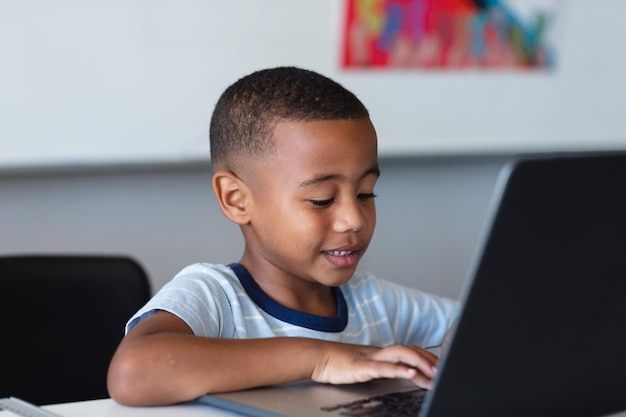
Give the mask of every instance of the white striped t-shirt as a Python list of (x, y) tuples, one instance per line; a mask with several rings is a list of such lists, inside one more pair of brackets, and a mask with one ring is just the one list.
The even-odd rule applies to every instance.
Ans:
[(198, 336), (242, 339), (284, 336), (305, 337), (364, 345), (385, 346), (396, 344), (410, 344), (425, 347), (440, 345), (446, 332), (458, 314), (458, 302), (379, 279), (366, 272), (356, 273), (349, 282), (335, 289), (338, 311), (336, 317), (321, 317), (289, 309), (275, 302), (262, 291), (242, 266), (238, 264), (226, 265), (201, 263), (187, 266), (169, 282), (142, 308), (130, 319), (126, 327), (127, 331), (143, 319), (158, 310), (165, 310), (181, 318)]

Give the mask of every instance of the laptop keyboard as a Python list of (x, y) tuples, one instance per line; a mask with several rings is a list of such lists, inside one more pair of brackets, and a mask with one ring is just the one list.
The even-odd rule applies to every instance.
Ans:
[(411, 391), (391, 393), (358, 400), (354, 402), (327, 407), (322, 407), (322, 411), (339, 411), (340, 415), (352, 417), (388, 417), (386, 416), (401, 417), (407, 416), (415, 417), (419, 411), (427, 390), (419, 388)]

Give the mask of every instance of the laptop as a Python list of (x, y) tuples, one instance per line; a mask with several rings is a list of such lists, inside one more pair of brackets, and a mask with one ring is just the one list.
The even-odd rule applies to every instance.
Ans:
[[(461, 296), (463, 308), (450, 344), (442, 354), (432, 390), (408, 394), (414, 403), (422, 403), (420, 411), (395, 412), (390, 415), (411, 415), (423, 417), (476, 416), (598, 416), (626, 409), (626, 184), (626, 153), (582, 153), (519, 158), (503, 168), (497, 183), (486, 229)], [(415, 391), (415, 386), (408, 381), (378, 380), (363, 384), (337, 385), (320, 384), (309, 381), (201, 397), (197, 401), (252, 416), (327, 417), (339, 415), (367, 416), (372, 404), (392, 402), (396, 392)]]

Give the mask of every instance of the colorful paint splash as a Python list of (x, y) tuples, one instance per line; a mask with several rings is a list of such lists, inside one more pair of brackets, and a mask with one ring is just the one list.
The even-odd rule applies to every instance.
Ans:
[(429, 69), (532, 69), (553, 67), (555, 63), (553, 47), (548, 42), (547, 32), (554, 17), (554, 10), (550, 7), (537, 7), (524, 13), (513, 7), (512, 1), (496, 0), (346, 0), (347, 9), (343, 43), (343, 68), (406, 68)]

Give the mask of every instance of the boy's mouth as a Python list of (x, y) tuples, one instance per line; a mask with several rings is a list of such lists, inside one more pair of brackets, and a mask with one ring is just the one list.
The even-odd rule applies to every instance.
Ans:
[(360, 257), (361, 250), (355, 250), (332, 250), (322, 251), (328, 261), (334, 265), (342, 268), (351, 267), (355, 266), (358, 261)]
[(347, 256), (353, 253), (355, 251), (343, 250), (334, 250), (330, 251), (326, 251), (326, 253), (332, 256)]

